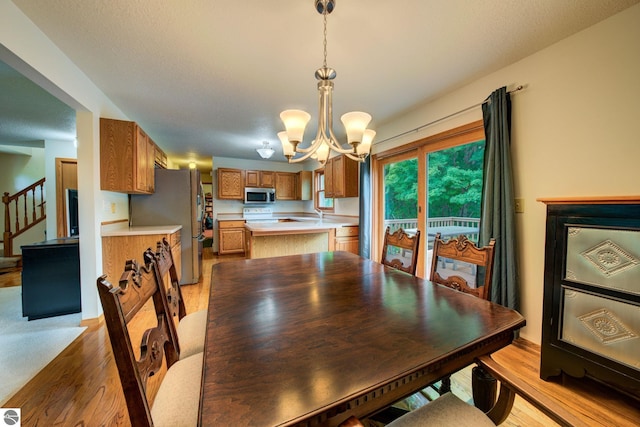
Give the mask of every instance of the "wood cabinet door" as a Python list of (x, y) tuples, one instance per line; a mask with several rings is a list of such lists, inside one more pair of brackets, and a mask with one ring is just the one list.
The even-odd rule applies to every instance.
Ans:
[(336, 237), (335, 251), (345, 251), (357, 254), (359, 253), (359, 239), (356, 237)]
[(244, 189), (245, 175), (244, 170), (222, 168), (218, 168), (218, 199), (231, 199), (244, 200)]
[(246, 186), (249, 187), (259, 187), (260, 183), (260, 173), (259, 171), (247, 170), (245, 173)]
[(336, 198), (344, 197), (344, 187), (345, 183), (343, 169), (344, 171), (344, 156), (339, 156), (332, 159), (332, 167), (333, 171), (332, 175), (333, 181), (333, 197)]
[(325, 165), (324, 170), (325, 195), (325, 198), (333, 198), (335, 193), (334, 186), (334, 180), (333, 159), (328, 159)]
[(244, 229), (240, 228), (234, 229), (233, 227), (229, 229), (219, 229), (219, 253), (220, 255), (236, 253), (241, 253), (245, 252)]
[(136, 126), (136, 137), (135, 141), (136, 149), (135, 161), (136, 165), (135, 170), (135, 189), (140, 192), (151, 193), (154, 191), (154, 178), (155, 156), (155, 144), (139, 126)]
[(292, 173), (282, 172), (276, 172), (275, 177), (276, 183), (275, 187), (276, 191), (276, 198), (279, 200), (296, 200), (296, 174)]
[(260, 173), (259, 186), (265, 188), (274, 188), (275, 186), (275, 172), (267, 171), (260, 171)]
[(350, 159), (343, 155), (332, 158), (328, 161), (325, 167), (325, 196), (335, 198), (358, 197), (359, 188), (358, 162)]

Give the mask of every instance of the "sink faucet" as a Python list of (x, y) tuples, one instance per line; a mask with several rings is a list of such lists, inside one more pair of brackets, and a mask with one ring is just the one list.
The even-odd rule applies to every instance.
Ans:
[(321, 222), (323, 219), (323, 212), (322, 210), (318, 210), (314, 209), (314, 211), (319, 215)]

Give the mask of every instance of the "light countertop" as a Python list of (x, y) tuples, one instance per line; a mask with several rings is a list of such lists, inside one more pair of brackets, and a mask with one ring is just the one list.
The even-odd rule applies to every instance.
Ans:
[(123, 236), (140, 235), (171, 234), (182, 229), (182, 225), (167, 225), (145, 226), (133, 226), (129, 227), (127, 222), (122, 222), (113, 224), (105, 225), (101, 226), (101, 236), (105, 237)]
[[(261, 224), (255, 223), (246, 225), (247, 227), (261, 226), (265, 225), (274, 226), (283, 226), (288, 225), (295, 229), (301, 227), (308, 228), (312, 225), (316, 225), (320, 228), (334, 228), (348, 226), (355, 226), (359, 225), (359, 219), (356, 217), (343, 216), (328, 214), (320, 221), (318, 215), (306, 213), (274, 213), (272, 218), (284, 222), (268, 224)], [(237, 214), (217, 214), (217, 221), (244, 221), (245, 219), (240, 212)]]
[(277, 234), (289, 232), (322, 232), (337, 228), (338, 227), (342, 227), (342, 224), (331, 223), (327, 221), (288, 221), (290, 222), (267, 223), (255, 223), (245, 224), (245, 229), (251, 232), (252, 234), (257, 233), (262, 233)]

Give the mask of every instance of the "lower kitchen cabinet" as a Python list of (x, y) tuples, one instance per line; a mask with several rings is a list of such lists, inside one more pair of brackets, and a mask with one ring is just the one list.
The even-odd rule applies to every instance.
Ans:
[(124, 270), (126, 261), (134, 258), (141, 266), (144, 262), (143, 255), (146, 249), (150, 248), (155, 252), (158, 242), (165, 238), (169, 241), (176, 270), (180, 280), (181, 272), (181, 232), (179, 230), (172, 233), (154, 234), (131, 234), (102, 237), (103, 253), (103, 273), (107, 275), (107, 280), (114, 284), (118, 283)]
[(238, 220), (220, 221), (218, 222), (219, 226), (219, 255), (243, 253), (245, 252), (245, 238), (244, 220)]
[(350, 252), (355, 254), (359, 254), (359, 226), (347, 226), (343, 227), (336, 228), (335, 247), (335, 251), (345, 251)]

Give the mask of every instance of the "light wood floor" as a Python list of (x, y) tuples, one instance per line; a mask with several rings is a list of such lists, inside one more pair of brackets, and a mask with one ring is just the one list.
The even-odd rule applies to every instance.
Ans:
[[(32, 380), (3, 406), (22, 408), (22, 426), (130, 426), (128, 415), (107, 333), (103, 324), (92, 322), (84, 333), (79, 337)], [(205, 248), (202, 283), (194, 285), (187, 285), (182, 288), (188, 312), (206, 308), (208, 303), (211, 266), (215, 263), (234, 259), (234, 257), (217, 257), (212, 254), (210, 248)], [(552, 426), (556, 424), (518, 397), (512, 413), (503, 426)], [(470, 394), (470, 369), (457, 373), (453, 378), (455, 393), (466, 400)], [(20, 285), (19, 273), (0, 274), (0, 287)]]

